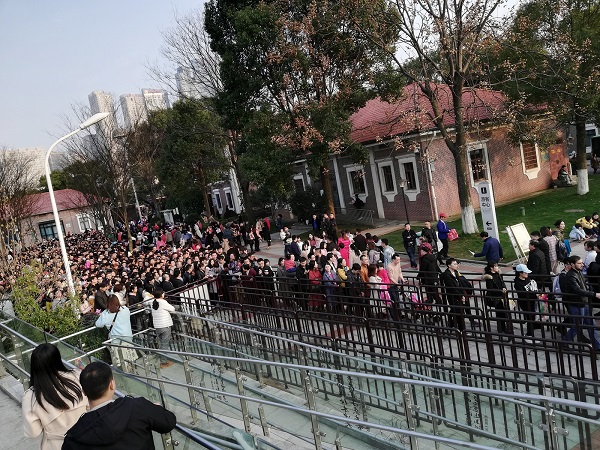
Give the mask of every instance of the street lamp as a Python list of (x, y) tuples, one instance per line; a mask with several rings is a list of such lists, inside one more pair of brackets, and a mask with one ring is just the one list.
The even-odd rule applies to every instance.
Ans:
[(408, 187), (408, 181), (404, 179), (400, 178), (402, 179), (399, 179), (398, 183), (401, 189), (403, 202), (406, 216), (406, 222), (408, 223), (410, 222), (409, 217), (406, 200), (405, 195), (405, 188)]
[(97, 113), (79, 125), (78, 129), (75, 130), (62, 137), (52, 144), (46, 153), (45, 158), (45, 172), (49, 194), (53, 211), (54, 218), (61, 250), (64, 267), (68, 285), (69, 292), (71, 296), (75, 296), (75, 290), (64, 238), (61, 227), (60, 220), (53, 188), (51, 180), (51, 173), (49, 160), (52, 150), (60, 143), (68, 138), (106, 118), (110, 114), (106, 113)]

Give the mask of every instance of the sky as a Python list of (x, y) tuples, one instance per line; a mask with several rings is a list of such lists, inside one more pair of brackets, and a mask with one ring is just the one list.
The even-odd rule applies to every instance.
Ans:
[(117, 101), (121, 94), (140, 93), (141, 88), (164, 88), (150, 77), (148, 65), (168, 65), (159, 52), (164, 43), (162, 33), (173, 27), (175, 15), (181, 16), (203, 7), (204, 0), (81, 0), (77, 1), (55, 0), (0, 0), (0, 148), (49, 147), (55, 140), (68, 132), (65, 123), (65, 115), (76, 123), (72, 111), (73, 105), (81, 104), (88, 105), (88, 96), (94, 89), (112, 93)]

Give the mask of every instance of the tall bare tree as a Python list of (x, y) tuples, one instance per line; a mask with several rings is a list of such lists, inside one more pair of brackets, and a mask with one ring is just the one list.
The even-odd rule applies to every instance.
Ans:
[[(463, 233), (477, 233), (477, 225), (471, 198), (467, 163), (469, 127), (473, 124), (469, 122), (469, 99), (473, 98), (473, 87), (488, 88), (481, 58), (487, 41), (503, 28), (503, 23), (497, 13), (505, 0), (461, 0), (449, 2), (445, 0), (389, 0), (384, 7), (378, 4), (361, 0), (342, 0), (348, 7), (357, 8), (374, 23), (368, 30), (359, 22), (355, 23), (364, 34), (388, 54), (389, 60), (398, 74), (414, 84), (429, 101), (433, 112), (431, 119), (437, 128), (454, 158), (461, 211)], [(386, 40), (390, 31), (396, 35), (396, 45), (390, 46)]]
[[(201, 8), (187, 15), (175, 17), (175, 26), (163, 33), (165, 44), (161, 51), (166, 60), (179, 70), (177, 76), (173, 72), (157, 67), (150, 67), (151, 75), (158, 81), (167, 85), (183, 99), (188, 98), (204, 100), (202, 105), (214, 111), (214, 103), (210, 101), (223, 93), (223, 85), (221, 69), (221, 57), (210, 48), (210, 39), (204, 28), (204, 14)], [(250, 221), (252, 221), (252, 211), (250, 207), (250, 182), (244, 174), (240, 166), (239, 149), (241, 138), (241, 127), (230, 124), (222, 124), (227, 129), (226, 133), (228, 137), (224, 153), (240, 187), (241, 202)], [(215, 136), (219, 141), (222, 136)]]
[(27, 220), (35, 210), (36, 204), (35, 197), (31, 194), (35, 192), (38, 182), (34, 174), (32, 157), (20, 154), (15, 151), (4, 148), (0, 150), (0, 266), (7, 272), (11, 272), (6, 244), (10, 245), (15, 251), (15, 246), (19, 246), (22, 238), (27, 231)]
[[(131, 251), (132, 243), (128, 222), (130, 218), (128, 210), (133, 198), (131, 170), (130, 163), (126, 149), (122, 143), (123, 137), (127, 131), (117, 127), (118, 122), (116, 116), (119, 105), (115, 105), (112, 120), (106, 120), (98, 124), (95, 129), (89, 128), (66, 143), (68, 158), (71, 164), (81, 168), (82, 172), (73, 174), (90, 205), (94, 205), (94, 211), (101, 213), (109, 204), (111, 216), (125, 225)], [(74, 110), (76, 117), (82, 121), (91, 114), (88, 108), (84, 106), (75, 106)], [(109, 227), (107, 217), (102, 217), (105, 227)]]

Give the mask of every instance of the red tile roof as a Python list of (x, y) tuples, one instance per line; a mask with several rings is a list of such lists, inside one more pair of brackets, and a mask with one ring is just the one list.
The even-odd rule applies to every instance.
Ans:
[[(364, 143), (373, 142), (408, 133), (429, 131), (437, 128), (433, 122), (433, 111), (429, 101), (422, 92), (418, 84), (414, 83), (404, 87), (402, 97), (394, 103), (389, 103), (378, 98), (371, 100), (361, 109), (351, 116), (353, 127), (351, 137), (354, 141)], [(484, 89), (466, 88), (463, 94), (464, 114), (465, 120), (469, 122), (489, 120), (500, 115), (504, 111), (505, 99), (502, 92)], [(455, 118), (452, 103), (451, 92), (447, 85), (439, 84), (433, 84), (433, 89), (437, 90), (436, 96), (439, 101), (444, 124), (453, 127)]]
[[(89, 204), (85, 197), (81, 192), (71, 189), (62, 189), (54, 192), (58, 211), (61, 211), (86, 207), (90, 205)], [(43, 193), (32, 194), (33, 201), (32, 208), (32, 215), (40, 215), (52, 213), (52, 209), (50, 195), (47, 191)]]

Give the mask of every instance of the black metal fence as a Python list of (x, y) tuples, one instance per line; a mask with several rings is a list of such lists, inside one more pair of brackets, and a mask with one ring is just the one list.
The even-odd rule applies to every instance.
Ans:
[[(581, 327), (574, 341), (564, 342), (565, 333), (579, 317), (567, 314), (560, 298), (549, 293), (547, 300), (540, 301), (533, 312), (523, 311), (515, 304), (517, 296), (510, 279), (506, 280), (508, 290), (504, 303), (508, 309), (497, 309), (487, 302), (485, 284), (479, 279), (470, 280), (473, 287), (467, 293), (467, 303), (448, 305), (441, 286), (420, 284), (415, 278), (406, 277), (407, 283), (401, 287), (397, 301), (388, 299), (376, 285), (359, 288), (325, 286), (322, 282), (300, 283), (292, 279), (250, 278), (225, 276), (194, 287), (205, 290), (190, 297), (185, 290), (170, 299), (189, 311), (191, 305), (198, 314), (208, 314), (217, 319), (291, 337), (301, 342), (315, 343), (365, 357), (374, 355), (455, 366), (467, 365), (498, 369), (507, 368), (526, 372), (568, 377), (580, 380), (598, 380), (597, 351), (586, 339), (591, 331)], [(535, 331), (533, 338), (526, 336), (528, 325)]]

